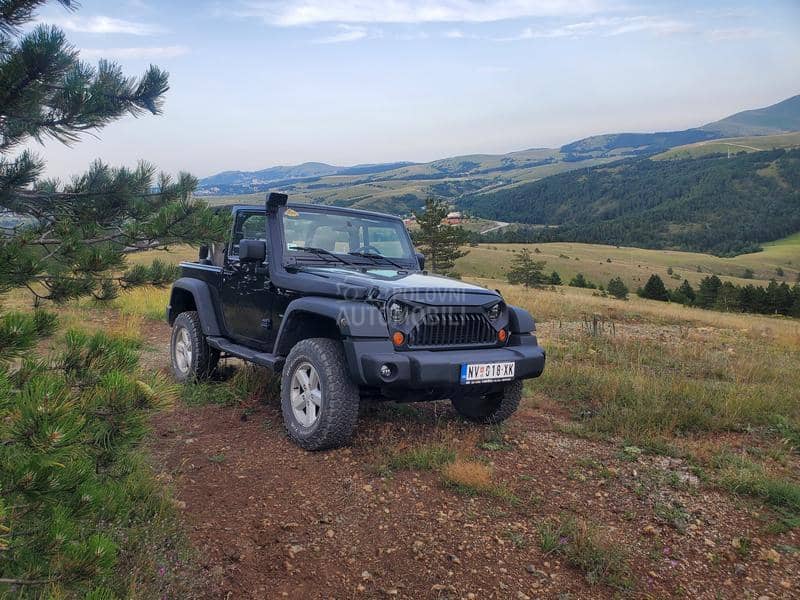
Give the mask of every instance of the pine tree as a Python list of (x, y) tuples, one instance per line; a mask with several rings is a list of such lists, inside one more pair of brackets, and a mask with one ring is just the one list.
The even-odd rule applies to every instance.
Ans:
[(554, 270), (551, 274), (549, 280), (550, 285), (558, 286), (562, 285), (562, 280), (558, 272)]
[[(17, 287), (30, 289), (38, 303), (92, 295), (99, 299), (113, 298), (120, 287), (167, 282), (174, 271), (161, 263), (126, 270), (125, 255), (134, 250), (223, 238), (227, 221), (190, 198), (196, 179), (183, 173), (174, 181), (143, 162), (135, 168), (113, 168), (98, 162), (66, 184), (40, 179), (45, 163), (31, 152), (19, 150), (29, 140), (71, 143), (125, 115), (159, 114), (168, 83), (167, 73), (151, 66), (140, 79), (125, 76), (118, 65), (102, 60), (95, 68), (83, 62), (60, 30), (43, 24), (26, 30), (43, 0), (0, 0), (0, 215), (0, 293)], [(137, 371), (139, 341), (70, 331), (51, 358), (39, 358), (33, 351), (38, 340), (55, 332), (56, 320), (52, 314), (40, 311), (0, 314), (0, 549), (3, 564), (0, 597), (112, 597), (112, 590), (97, 585), (108, 580), (126, 529), (132, 521), (153, 519), (156, 506), (148, 501), (147, 479), (137, 478), (133, 449), (146, 430), (148, 410), (170, 395), (162, 381)], [(76, 7), (72, 0), (59, 0), (68, 11)]]
[[(62, 301), (93, 293), (99, 298), (113, 297), (119, 287), (133, 283), (122, 274), (125, 252), (186, 241), (197, 242), (221, 236), (225, 221), (190, 198), (197, 180), (184, 172), (175, 181), (143, 162), (134, 168), (112, 168), (98, 161), (91, 165), (87, 172), (66, 184), (40, 179), (45, 163), (28, 150), (11, 157), (25, 141), (50, 139), (65, 143), (77, 142), (83, 132), (92, 132), (125, 115), (159, 114), (168, 85), (167, 73), (152, 65), (139, 79), (125, 76), (117, 64), (101, 60), (95, 68), (80, 60), (60, 29), (42, 24), (23, 34), (19, 28), (33, 18), (33, 12), (44, 0), (0, 2), (0, 212), (12, 217), (15, 225), (2, 230), (0, 241), (0, 290), (25, 286), (42, 299)], [(62, 0), (63, 6), (72, 7), (74, 2)], [(147, 278), (141, 268), (135, 276)]]
[(620, 277), (616, 277), (611, 279), (608, 284), (607, 289), (609, 294), (616, 298), (621, 299), (627, 299), (629, 291), (627, 287)]
[(693, 305), (696, 296), (695, 291), (688, 281), (685, 278), (680, 287), (671, 294), (672, 301), (687, 305)]
[(415, 245), (425, 255), (427, 268), (435, 273), (446, 274), (451, 274), (455, 265), (455, 261), (469, 253), (460, 249), (467, 241), (468, 235), (462, 228), (448, 224), (444, 221), (449, 209), (445, 203), (430, 196), (426, 201), (424, 211), (413, 213), (420, 229), (412, 231), (412, 235)]
[(652, 274), (641, 291), (640, 296), (644, 298), (662, 301), (669, 301), (669, 294), (661, 278), (656, 274)]
[(594, 289), (596, 286), (592, 282), (588, 281), (582, 273), (578, 273), (569, 281), (569, 286), (573, 287), (582, 288), (587, 288)]
[(544, 273), (545, 261), (535, 261), (531, 252), (527, 249), (522, 249), (513, 259), (507, 275), (508, 282), (512, 284), (521, 284), (527, 287), (540, 287), (551, 282), (551, 277)]
[(716, 275), (712, 275), (704, 278), (700, 283), (697, 293), (695, 303), (698, 306), (702, 308), (712, 308), (716, 302), (718, 294), (722, 284), (721, 280)]

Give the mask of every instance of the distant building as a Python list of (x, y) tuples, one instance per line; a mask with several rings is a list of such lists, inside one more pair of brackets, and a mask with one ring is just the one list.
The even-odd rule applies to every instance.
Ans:
[(461, 212), (449, 212), (443, 221), (450, 225), (455, 225), (463, 223), (465, 221), (464, 217)]

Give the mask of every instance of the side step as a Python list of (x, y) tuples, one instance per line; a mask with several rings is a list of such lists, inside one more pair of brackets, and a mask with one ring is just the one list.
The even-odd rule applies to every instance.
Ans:
[(285, 357), (257, 351), (242, 345), (234, 343), (227, 339), (222, 337), (206, 337), (207, 342), (211, 347), (249, 362), (268, 368), (277, 373), (280, 372), (285, 361)]

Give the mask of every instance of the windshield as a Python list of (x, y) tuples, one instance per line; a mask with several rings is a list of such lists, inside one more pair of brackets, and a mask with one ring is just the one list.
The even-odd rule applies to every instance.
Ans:
[(282, 216), (286, 251), (298, 257), (307, 257), (328, 262), (359, 264), (366, 262), (381, 262), (390, 263), (399, 261), (406, 267), (416, 259), (405, 228), (401, 221), (364, 215), (329, 213), (312, 210), (307, 211), (291, 207), (285, 209)]

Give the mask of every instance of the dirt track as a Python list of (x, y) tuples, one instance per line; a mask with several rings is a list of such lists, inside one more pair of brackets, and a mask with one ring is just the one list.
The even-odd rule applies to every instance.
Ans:
[[(484, 430), (460, 423), (445, 403), (397, 408), (390, 406), (364, 411), (352, 448), (312, 454), (291, 445), (283, 434), (278, 404), (271, 401), (248, 409), (215, 407), (177, 408), (156, 418), (153, 452), (167, 479), (172, 481), (207, 582), (200, 595), (210, 598), (536, 598), (610, 598), (617, 592), (606, 586), (589, 584), (580, 571), (555, 554), (544, 555), (539, 547), (537, 528), (544, 520), (574, 514), (595, 524), (630, 552), (635, 587), (627, 593), (634, 597), (751, 598), (790, 598), (799, 596), (800, 563), (798, 552), (782, 552), (774, 564), (769, 549), (800, 547), (798, 534), (765, 535), (761, 509), (696, 481), (681, 460), (622, 454), (619, 445), (591, 442), (562, 434), (553, 427), (564, 417), (555, 409), (525, 407), (510, 421), (501, 449), (485, 450), (477, 445)], [(379, 468), (386, 452), (443, 440), (493, 467), (494, 477), (512, 491), (517, 501), (485, 496), (465, 496), (443, 485), (437, 472), (400, 470), (388, 473)], [(156, 349), (145, 360), (153, 368), (163, 359), (168, 329), (156, 324), (146, 336)], [(746, 557), (736, 551), (737, 537), (751, 540)], [(663, 506), (680, 508), (680, 518), (665, 514)]]

